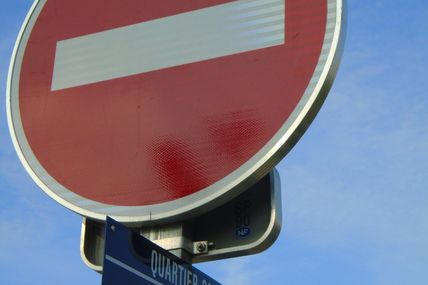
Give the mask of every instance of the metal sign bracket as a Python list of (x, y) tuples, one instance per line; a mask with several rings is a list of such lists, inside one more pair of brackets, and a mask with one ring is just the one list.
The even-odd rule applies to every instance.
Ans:
[[(279, 234), (282, 222), (280, 186), (279, 176), (276, 170), (273, 171), (239, 196), (224, 205), (198, 217), (177, 223), (161, 225), (131, 228), (135, 232), (136, 232), (189, 263), (195, 263), (239, 256), (258, 253), (268, 248), (275, 240)], [(81, 255), (83, 260), (89, 267), (98, 272), (102, 273), (105, 241), (105, 223), (84, 218), (82, 224), (81, 247)]]

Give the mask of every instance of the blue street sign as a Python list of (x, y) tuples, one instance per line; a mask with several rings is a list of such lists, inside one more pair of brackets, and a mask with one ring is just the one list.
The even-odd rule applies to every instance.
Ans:
[(102, 285), (119, 285), (123, 284), (136, 285), (154, 284), (159, 285), (219, 285), (221, 284), (210, 277), (181, 259), (165, 250), (139, 234), (129, 229), (123, 225), (108, 217), (106, 227), (106, 240), (102, 281)]

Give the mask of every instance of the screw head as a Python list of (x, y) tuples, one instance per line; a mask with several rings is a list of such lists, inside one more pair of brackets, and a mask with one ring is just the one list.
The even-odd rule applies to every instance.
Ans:
[(206, 251), (207, 247), (207, 245), (205, 243), (201, 242), (200, 241), (197, 245), (197, 249), (199, 252), (203, 252)]
[(112, 229), (110, 230), (114, 232), (116, 229), (115, 225), (111, 225), (110, 229)]

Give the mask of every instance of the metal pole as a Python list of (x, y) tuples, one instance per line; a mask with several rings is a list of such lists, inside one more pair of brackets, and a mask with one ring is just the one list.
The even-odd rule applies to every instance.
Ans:
[(167, 250), (173, 254), (184, 260), (190, 264), (192, 263), (192, 255), (194, 246), (192, 240), (193, 234), (191, 225), (188, 223), (177, 223), (175, 224), (166, 225), (147, 227), (141, 228), (140, 233), (143, 236)]

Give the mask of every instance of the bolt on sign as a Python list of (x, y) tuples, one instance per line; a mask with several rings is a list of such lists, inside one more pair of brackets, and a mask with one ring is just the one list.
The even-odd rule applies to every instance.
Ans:
[(307, 128), (322, 105), (335, 76), (340, 57), (343, 34), (343, 0), (231, 0), (177, 1), (138, 0), (105, 1), (101, 0), (36, 0), (33, 5), (20, 32), (12, 59), (8, 84), (7, 106), (10, 131), (17, 152), (28, 173), (47, 194), (66, 207), (88, 218), (104, 220), (108, 215), (123, 223), (149, 223), (172, 221), (200, 214), (223, 204), (239, 194), (269, 172), (291, 149)]

